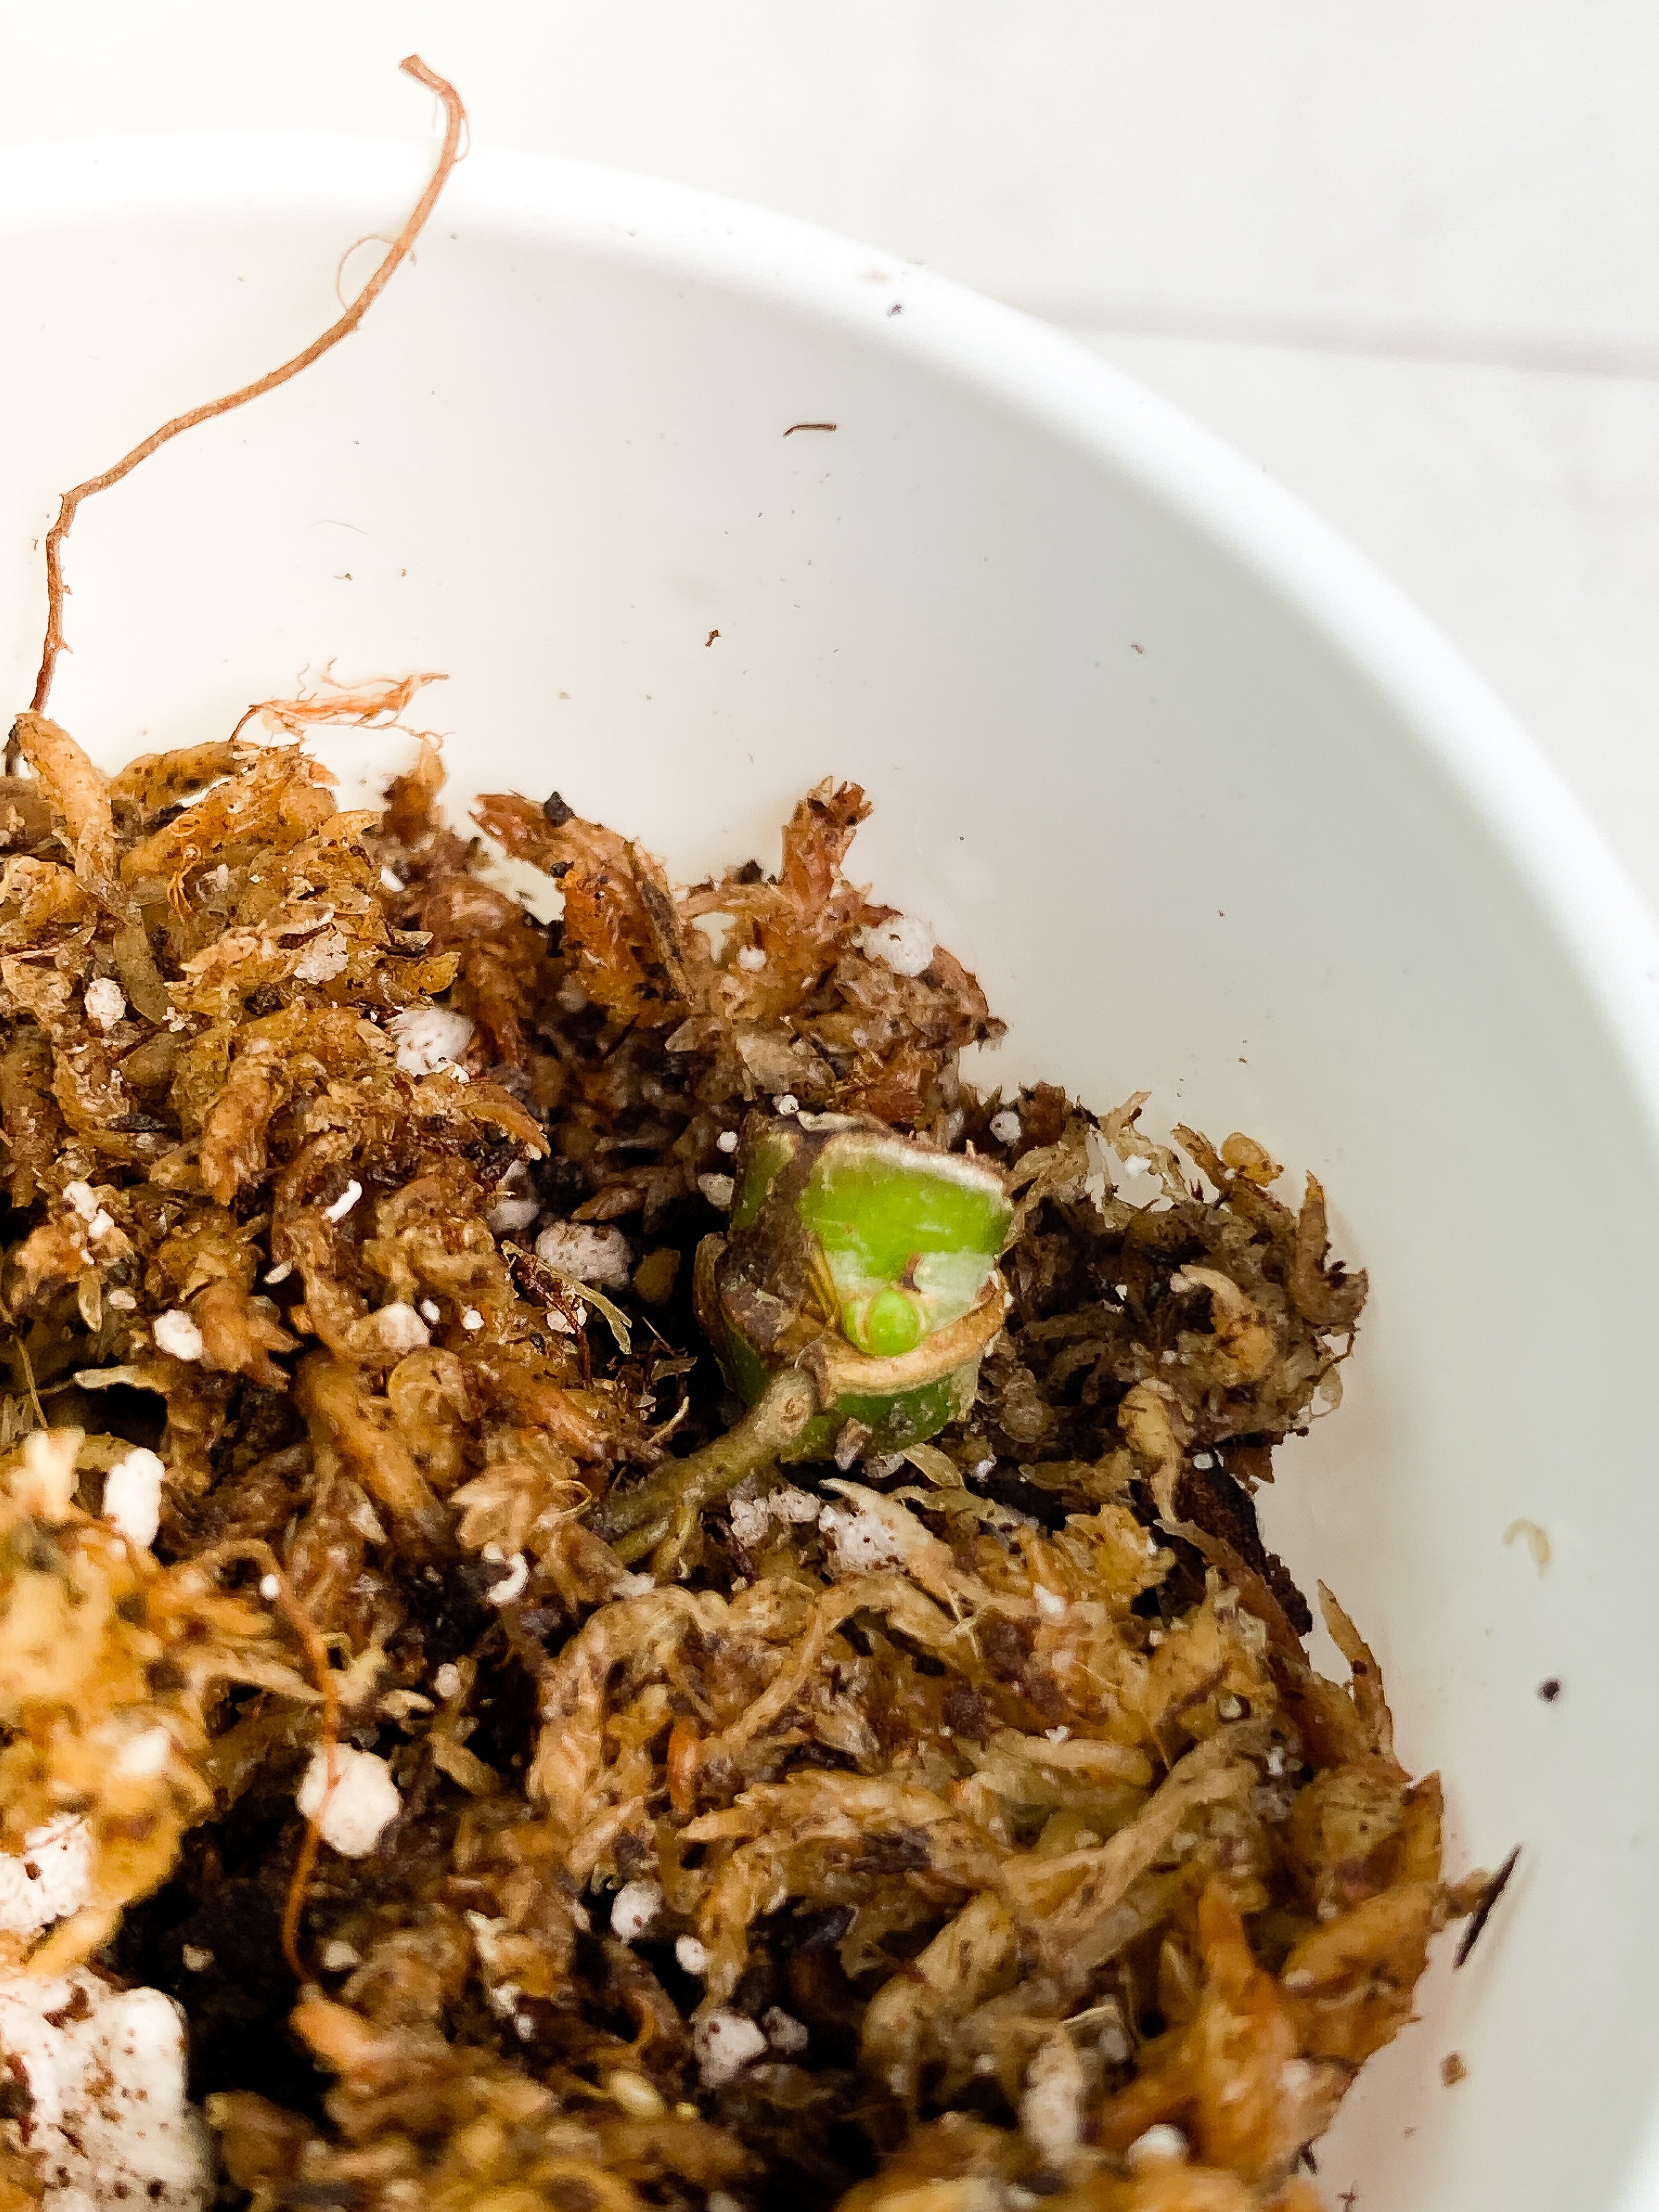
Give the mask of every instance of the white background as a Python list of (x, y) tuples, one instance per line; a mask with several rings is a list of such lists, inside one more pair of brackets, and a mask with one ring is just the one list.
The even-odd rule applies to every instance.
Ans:
[(395, 69), (412, 47), (460, 85), (481, 142), (611, 161), (764, 202), (904, 253), (1058, 321), (1218, 430), (1339, 526), (1409, 589), (1528, 723), (1659, 907), (1659, 9), (1644, 0), (0, 0), (0, 146), (103, 132), (238, 126), (422, 134), (432, 106)]

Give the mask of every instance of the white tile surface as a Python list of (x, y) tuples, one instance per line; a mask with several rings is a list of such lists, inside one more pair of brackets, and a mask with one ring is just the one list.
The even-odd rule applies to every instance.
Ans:
[(289, 123), (385, 133), (416, 128), (424, 106), (395, 76), (396, 58), (414, 46), (465, 88), (483, 138), (641, 167), (781, 205), (1076, 319), (1137, 317), (1265, 333), (1386, 331), (1431, 348), (1659, 350), (1659, 135), (1652, 128), (1659, 14), (1646, 0), (287, 0), (277, 9), (234, 0), (4, 0), (0, 8), (0, 143), (112, 130)]
[(1659, 907), (1659, 384), (1649, 381), (1110, 334), (1092, 338), (1099, 351), (1231, 440), (1316, 508), (1405, 586), (1516, 709), (1582, 798), (1655, 907)]

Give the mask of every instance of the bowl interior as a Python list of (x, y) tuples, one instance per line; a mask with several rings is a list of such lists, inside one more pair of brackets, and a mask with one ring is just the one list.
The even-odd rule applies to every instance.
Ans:
[[(883, 256), (673, 189), (575, 168), (477, 156), (362, 332), (288, 389), (183, 440), (82, 515), (70, 547), (70, 641), (53, 709), (105, 758), (222, 733), (248, 702), (315, 678), (444, 670), (418, 716), (446, 731), (454, 792), (554, 788), (665, 854), (677, 877), (775, 848), (776, 828), (803, 787), (830, 774), (861, 781), (877, 803), (854, 872), (932, 924), (978, 973), (1012, 1031), (981, 1080), (1056, 1079), (1101, 1108), (1147, 1087), (1158, 1120), (1251, 1133), (1329, 1191), (1340, 1249), (1370, 1271), (1374, 1297), (1341, 1411), (1285, 1453), (1264, 1518), (1302, 1579), (1332, 1583), (1379, 1650), (1407, 1761), (1445, 1775), (1454, 1872), (1524, 1847), (1518, 1876), (1468, 1967), (1453, 1978), (1443, 1938), (1415, 2027), (1374, 2063), (1320, 2154), (1320, 2185), (1374, 2212), (1531, 2212), (1621, 2203), (1647, 2141), (1659, 2033), (1646, 1985), (1658, 1914), (1659, 1765), (1644, 1755), (1656, 1497), (1645, 1388), (1659, 1329), (1652, 1248), (1659, 1218), (1651, 1077), (1591, 971), (1620, 894), (1596, 883), (1532, 757), (1382, 586), (1194, 430), (1056, 338)], [(204, 140), (58, 151), (0, 161), (0, 286), (13, 302), (0, 385), (10, 437), (0, 456), (0, 653), (21, 704), (39, 643), (38, 538), (55, 496), (182, 406), (268, 367), (329, 319), (340, 249), (391, 222), (412, 195), (416, 155), (326, 142)], [(1523, 1520), (1547, 1532), (1549, 1565), (1505, 1534)]]

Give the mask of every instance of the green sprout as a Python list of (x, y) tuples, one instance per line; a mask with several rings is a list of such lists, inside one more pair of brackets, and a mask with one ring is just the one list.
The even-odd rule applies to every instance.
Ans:
[(849, 1422), (869, 1434), (859, 1440), (875, 1451), (903, 1449), (932, 1435), (972, 1405), (981, 1353), (1001, 1325), (1006, 1301), (994, 1267), (1012, 1219), (1003, 1178), (986, 1163), (937, 1151), (877, 1125), (829, 1115), (750, 1121), (735, 1165), (733, 1205), (726, 1238), (705, 1240), (696, 1270), (699, 1317), (736, 1391), (754, 1405), (775, 1375), (793, 1367), (813, 1373), (820, 1405), (787, 1457), (830, 1458)]
[(727, 1235), (705, 1238), (697, 1253), (695, 1288), (697, 1313), (730, 1385), (752, 1410), (739, 1427), (601, 1507), (594, 1525), (629, 1559), (643, 1556), (752, 1470), (773, 1463), (907, 1449), (968, 1413), (975, 1399), (981, 1358), (1002, 1326), (1008, 1299), (995, 1265), (1012, 1224), (1012, 1207), (1002, 1176), (986, 1162), (938, 1151), (873, 1122), (828, 1115), (750, 1118), (733, 1169), (734, 1192)]

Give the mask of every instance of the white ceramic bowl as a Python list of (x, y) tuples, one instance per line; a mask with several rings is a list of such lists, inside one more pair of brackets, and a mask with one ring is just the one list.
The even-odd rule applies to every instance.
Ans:
[[(1453, 1978), (1443, 1939), (1416, 2026), (1373, 2065), (1319, 2157), (1328, 2197), (1355, 2186), (1361, 2212), (1602, 2212), (1647, 2203), (1659, 2063), (1659, 1761), (1652, 1755), (1659, 1518), (1650, 1383), (1659, 1334), (1655, 943), (1632, 896), (1523, 738), (1390, 587), (1234, 456), (1059, 336), (878, 252), (677, 188), (584, 168), (477, 155), (457, 176), (425, 240), (359, 335), (291, 387), (177, 444), (82, 516), (70, 547), (70, 639), (53, 708), (105, 757), (224, 732), (243, 706), (331, 663), (342, 678), (431, 668), (458, 787), (557, 788), (667, 855), (679, 876), (774, 848), (776, 826), (803, 786), (829, 773), (858, 778), (878, 802), (855, 872), (937, 925), (1012, 1023), (987, 1079), (1048, 1075), (1103, 1106), (1149, 1085), (1164, 1115), (1251, 1132), (1328, 1184), (1343, 1249), (1370, 1269), (1375, 1298), (1341, 1413), (1283, 1455), (1267, 1523), (1301, 1575), (1332, 1582), (1380, 1649), (1407, 1760), (1447, 1777), (1453, 1866), (1493, 1863), (1519, 1840), (1522, 1868), (1468, 1970)], [(36, 539), (57, 495), (180, 407), (267, 368), (329, 319), (340, 249), (401, 219), (427, 155), (331, 141), (221, 137), (52, 149), (1, 161), (0, 648), (13, 702), (27, 698), (40, 622)], [(1548, 1531), (1548, 1570), (1504, 1531), (1523, 1517)], [(1456, 2050), (1468, 2079), (1444, 2088), (1439, 2063)]]

